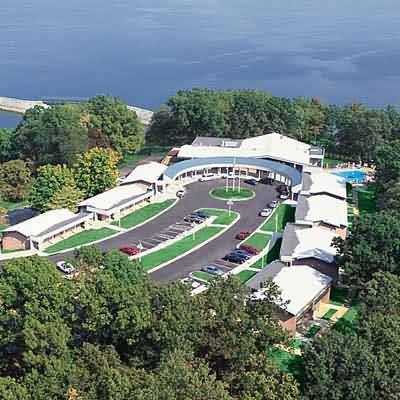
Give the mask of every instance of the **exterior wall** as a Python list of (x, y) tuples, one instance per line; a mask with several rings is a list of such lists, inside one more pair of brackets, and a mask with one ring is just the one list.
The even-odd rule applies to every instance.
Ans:
[(290, 334), (295, 335), (296, 331), (296, 317), (294, 316), (290, 316), (289, 318), (285, 319), (280, 319), (279, 321), (281, 326), (289, 332)]
[(2, 249), (5, 250), (26, 250), (30, 248), (30, 244), (28, 239), (24, 236), (20, 234), (17, 232), (8, 232), (3, 234), (2, 245)]
[(347, 235), (347, 228), (345, 227), (334, 227), (334, 226), (323, 223), (318, 223), (320, 224), (316, 224), (316, 226), (319, 226), (326, 229), (334, 232), (335, 234), (343, 239), (345, 239)]

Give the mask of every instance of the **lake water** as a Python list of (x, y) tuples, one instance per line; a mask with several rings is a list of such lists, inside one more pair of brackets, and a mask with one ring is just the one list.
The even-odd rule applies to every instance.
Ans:
[[(97, 94), (113, 94), (121, 97), (129, 103), (155, 109), (178, 89), (197, 87), (224, 88), (254, 88), (265, 89), (276, 95), (289, 96), (315, 96), (329, 102), (346, 103), (357, 100), (373, 105), (398, 104), (400, 81), (400, 26), (399, 22), (400, 4), (399, 0), (328, 1), (312, 0), (95, 0), (0, 0), (0, 95), (33, 99), (53, 97), (85, 97)], [(0, 126), (15, 124), (16, 118), (2, 115), (0, 119)]]

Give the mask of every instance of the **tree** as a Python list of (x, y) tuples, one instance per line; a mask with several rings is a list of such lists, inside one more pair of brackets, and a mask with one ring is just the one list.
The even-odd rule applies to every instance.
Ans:
[(85, 197), (90, 197), (103, 192), (115, 186), (119, 175), (119, 171), (117, 166), (120, 156), (114, 151), (110, 149), (94, 148), (77, 157), (77, 161), (74, 165), (74, 172), (75, 180), (79, 188), (85, 195)]
[(85, 107), (85, 109), (88, 114), (88, 121), (89, 137), (91, 141), (90, 145), (92, 148), (107, 143), (114, 149), (122, 154), (129, 152), (137, 152), (144, 145), (144, 129), (137, 116), (135, 111), (128, 109), (126, 104), (117, 98), (108, 96), (98, 96), (89, 100)]
[(5, 128), (0, 128), (0, 163), (2, 163), (13, 159), (15, 155), (14, 136), (14, 130)]
[(71, 165), (75, 160), (77, 155), (86, 150), (87, 146), (87, 130), (83, 124), (81, 116), (81, 110), (79, 106), (75, 105), (57, 105), (47, 108), (37, 106), (27, 111), (24, 116), (21, 122), (17, 127), (15, 133), (15, 146), (19, 154), (19, 158), (32, 160), (35, 165), (54, 164), (66, 164)]
[(25, 199), (29, 192), (32, 180), (31, 176), (31, 172), (26, 162), (19, 160), (11, 160), (0, 165), (0, 194), (2, 198), (8, 201), (20, 201)]
[(381, 271), (391, 272), (396, 275), (400, 275), (400, 224), (399, 213), (395, 211), (387, 211), (362, 215), (354, 221), (350, 234), (345, 242), (340, 240), (337, 245), (339, 253), (338, 262), (340, 266), (344, 267), (348, 282), (357, 290), (361, 288), (363, 284), (370, 280), (374, 273)]
[(77, 188), (72, 170), (64, 165), (45, 165), (37, 169), (37, 176), (33, 183), (29, 198), (31, 203), (34, 208), (42, 212), (57, 208), (69, 208), (72, 210), (76, 210), (76, 202), (82, 199), (82, 192)]

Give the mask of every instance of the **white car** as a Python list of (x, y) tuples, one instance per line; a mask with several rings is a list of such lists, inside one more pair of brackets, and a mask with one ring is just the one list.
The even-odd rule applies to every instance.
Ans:
[(273, 201), (268, 204), (268, 207), (272, 208), (276, 208), (278, 205), (278, 201), (275, 200)]
[(185, 195), (185, 190), (181, 189), (182, 190), (179, 190), (176, 192), (176, 196), (179, 198), (183, 198)]
[(265, 208), (263, 209), (259, 212), (259, 216), (263, 217), (267, 217), (271, 215), (272, 211), (273, 210), (269, 208)]
[(282, 200), (285, 200), (289, 198), (289, 195), (287, 194), (282, 194), (278, 197)]
[(201, 178), (198, 180), (202, 182), (213, 180), (218, 178), (219, 177), (215, 174), (211, 173), (206, 173), (208, 174), (203, 174)]
[(56, 267), (62, 272), (67, 275), (69, 275), (75, 272), (76, 271), (75, 267), (71, 264), (66, 262), (67, 261), (60, 261), (56, 263)]

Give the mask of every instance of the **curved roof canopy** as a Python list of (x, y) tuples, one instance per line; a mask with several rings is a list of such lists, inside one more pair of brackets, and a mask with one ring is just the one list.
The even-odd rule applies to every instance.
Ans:
[(211, 158), (200, 158), (183, 161), (172, 165), (165, 170), (164, 175), (168, 178), (173, 180), (183, 173), (206, 168), (225, 167), (248, 167), (261, 170), (275, 172), (290, 179), (293, 187), (300, 184), (302, 180), (302, 176), (300, 172), (294, 168), (284, 164), (274, 161), (261, 159), (242, 157), (213, 157)]

